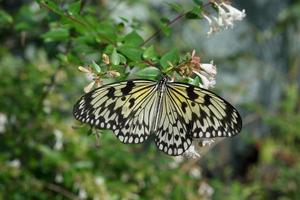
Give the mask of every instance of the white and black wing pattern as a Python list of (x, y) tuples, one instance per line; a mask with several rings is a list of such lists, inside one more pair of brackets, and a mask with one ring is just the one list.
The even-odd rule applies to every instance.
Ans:
[(186, 123), (184, 117), (180, 111), (180, 102), (176, 102), (176, 100), (172, 98), (171, 90), (166, 89), (164, 94), (162, 97), (161, 113), (160, 118), (158, 121), (158, 125), (156, 129), (155, 136), (156, 134), (155, 140), (156, 146), (157, 144), (158, 149), (170, 155), (175, 156), (179, 155), (185, 152), (189, 148), (192, 143), (192, 137), (190, 132), (187, 128)]
[(184, 135), (189, 135), (189, 137), (198, 138), (227, 137), (231, 137), (234, 136), (240, 132), (242, 127), (242, 120), (237, 110), (229, 103), (222, 98), (210, 91), (188, 84), (183, 83), (169, 82), (167, 85), (167, 94), (171, 100), (170, 99), (170, 103), (176, 105), (179, 118), (184, 121), (185, 128), (187, 133)]
[(130, 80), (127, 81), (110, 84), (102, 86), (82, 96), (74, 106), (73, 113), (76, 119), (80, 121), (91, 125), (101, 129), (108, 129), (112, 130), (122, 143), (140, 143), (146, 140), (150, 133), (152, 125), (153, 114), (157, 103), (157, 82), (145, 80)]

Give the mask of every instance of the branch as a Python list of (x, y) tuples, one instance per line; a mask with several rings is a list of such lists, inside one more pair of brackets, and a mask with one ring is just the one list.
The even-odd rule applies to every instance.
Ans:
[[(147, 39), (139, 46), (143, 46), (157, 36), (162, 32), (162, 28), (159, 29), (155, 32)], [(169, 22), (167, 23), (166, 27), (170, 26), (185, 16), (188, 12), (184, 12), (177, 16)]]
[(45, 187), (50, 190), (60, 194), (65, 197), (69, 199), (75, 200), (79, 200), (80, 198), (71, 192), (58, 185), (51, 183), (44, 183)]

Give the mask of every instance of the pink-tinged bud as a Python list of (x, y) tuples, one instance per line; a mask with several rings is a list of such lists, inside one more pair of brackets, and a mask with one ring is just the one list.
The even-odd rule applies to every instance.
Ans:
[(114, 70), (110, 71), (107, 71), (107, 75), (110, 77), (119, 77), (120, 75), (120, 73), (116, 71), (112, 71)]
[(85, 88), (84, 86), (84, 92), (87, 93), (91, 91), (95, 83), (95, 81), (90, 82)]
[(110, 60), (108, 55), (104, 53), (103, 55), (102, 53), (102, 59), (104, 63), (108, 65), (109, 63), (110, 65)]
[(87, 73), (91, 73), (92, 72), (90, 68), (86, 68), (86, 67), (79, 66), (78, 69), (80, 72)]

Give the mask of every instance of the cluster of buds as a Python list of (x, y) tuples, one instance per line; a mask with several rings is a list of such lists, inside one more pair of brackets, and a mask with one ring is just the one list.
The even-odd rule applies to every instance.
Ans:
[(209, 16), (205, 14), (203, 14), (203, 17), (208, 21), (210, 29), (207, 33), (208, 36), (212, 35), (212, 34), (220, 31), (224, 29), (226, 29), (233, 28), (235, 20), (236, 21), (241, 21), (246, 15), (244, 8), (242, 11), (241, 11), (230, 5), (226, 3), (222, 2), (223, 3), (218, 3), (214, 2), (214, 5), (217, 7), (218, 11), (218, 17), (214, 16)]
[(180, 75), (184, 76), (189, 77), (193, 76), (193, 74), (197, 75), (201, 80), (200, 87), (207, 89), (214, 87), (215, 83), (215, 77), (217, 73), (217, 71), (216, 67), (213, 63), (213, 60), (209, 63), (203, 63), (199, 62), (201, 61), (200, 57), (195, 55), (195, 50), (193, 50), (191, 55), (188, 61), (184, 62), (176, 67), (177, 70)]
[[(89, 84), (84, 87), (84, 92), (87, 93), (92, 90), (92, 89), (94, 86), (99, 87), (102, 85), (102, 79), (103, 77), (112, 78), (120, 76), (120, 73), (114, 70), (109, 70), (104, 73), (101, 73), (101, 67), (94, 62), (93, 61), (93, 65), (95, 69), (94, 71), (93, 68), (89, 66), (86, 67), (80, 66), (78, 68), (79, 71), (84, 73), (87, 75), (87, 79), (91, 82)], [(109, 57), (107, 54), (103, 54), (102, 57), (102, 61), (105, 65), (109, 65), (110, 63)]]

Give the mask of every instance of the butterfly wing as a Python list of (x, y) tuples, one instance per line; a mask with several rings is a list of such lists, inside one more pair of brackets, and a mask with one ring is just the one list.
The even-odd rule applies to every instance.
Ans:
[(170, 155), (174, 156), (179, 155), (183, 153), (188, 149), (192, 142), (192, 138), (190, 133), (187, 129), (184, 117), (179, 111), (180, 102), (176, 102), (172, 97), (169, 90), (167, 89), (162, 97), (161, 106), (161, 111), (158, 124), (156, 128), (156, 133), (155, 142), (159, 150), (160, 150)]
[(74, 107), (73, 112), (76, 119), (80, 121), (91, 125), (101, 129), (108, 129), (112, 130), (122, 143), (140, 143), (147, 139), (152, 125), (152, 121), (157, 99), (157, 93), (156, 95), (157, 86), (156, 82), (144, 80), (130, 80), (126, 81), (105, 85), (90, 92), (81, 97)]
[(234, 136), (240, 132), (242, 127), (242, 120), (237, 110), (229, 103), (222, 98), (210, 91), (188, 84), (183, 83), (169, 82), (167, 85), (167, 90), (169, 98), (177, 105), (177, 109), (178, 115), (182, 116), (186, 127), (186, 131), (191, 134), (192, 137), (197, 138), (227, 137), (231, 137)]

